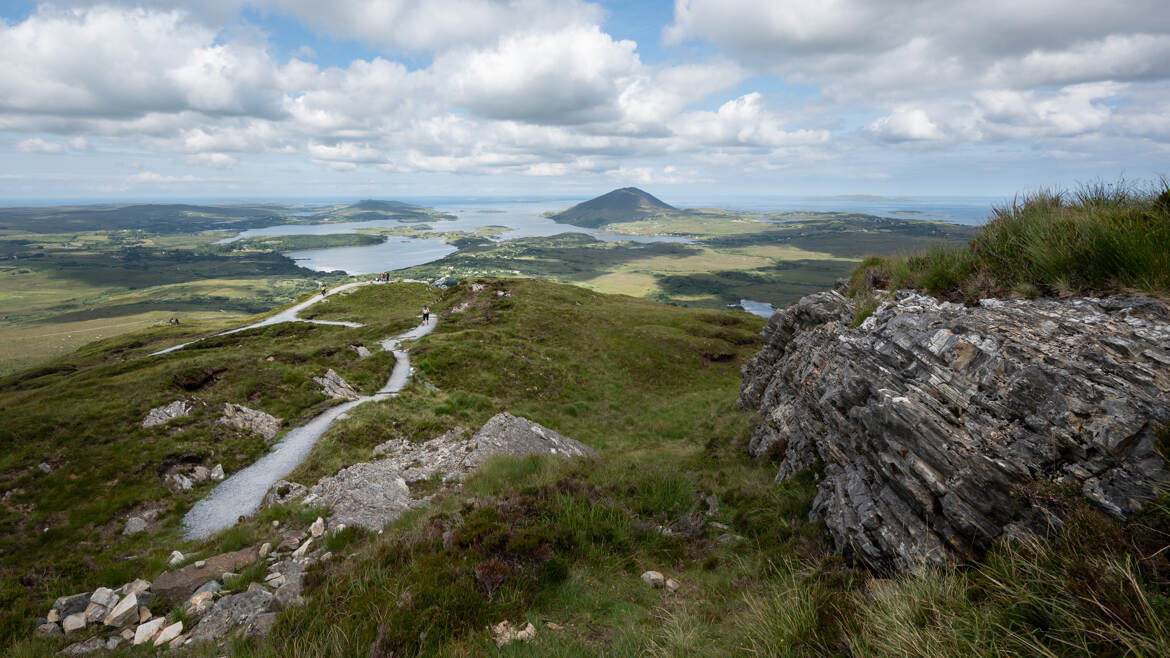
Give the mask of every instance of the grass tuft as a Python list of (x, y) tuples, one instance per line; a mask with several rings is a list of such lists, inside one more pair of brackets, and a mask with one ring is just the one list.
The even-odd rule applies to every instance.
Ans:
[(872, 258), (863, 261), (851, 276), (851, 291), (855, 294), (868, 290), (914, 288), (948, 299), (970, 302), (987, 297), (1017, 297), (1091, 295), (1137, 292), (1165, 296), (1170, 294), (1170, 185), (1165, 179), (1158, 184), (1143, 188), (1124, 182), (1086, 184), (1071, 192), (1044, 190), (1018, 197), (1009, 203), (993, 209), (991, 219), (966, 246), (939, 246), (908, 257)]

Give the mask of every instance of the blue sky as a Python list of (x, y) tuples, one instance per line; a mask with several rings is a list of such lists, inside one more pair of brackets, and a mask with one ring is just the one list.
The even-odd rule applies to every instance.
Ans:
[(783, 0), (682, 0), (670, 2), (555, 0), (343, 0), (67, 1), (36, 3), (0, 1), (0, 202), (64, 199), (330, 198), (448, 195), (589, 195), (633, 184), (661, 195), (1005, 195), (1042, 186), (1068, 186), (1089, 180), (1150, 179), (1170, 173), (1170, 18), (1162, 0), (1060, 0), (952, 2), (921, 0), (790, 2)]

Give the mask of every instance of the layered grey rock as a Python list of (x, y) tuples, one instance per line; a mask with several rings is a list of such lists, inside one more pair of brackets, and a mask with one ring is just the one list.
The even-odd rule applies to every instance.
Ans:
[(360, 396), (355, 389), (333, 370), (329, 369), (323, 377), (314, 377), (313, 381), (322, 386), (322, 393), (333, 398), (338, 399), (357, 400)]
[(189, 416), (194, 407), (189, 403), (183, 400), (177, 400), (169, 404), (154, 408), (148, 412), (142, 423), (142, 427), (147, 428), (165, 424), (174, 419)]
[(280, 430), (281, 419), (261, 411), (251, 409), (241, 405), (230, 403), (225, 403), (223, 413), (218, 422), (240, 428), (261, 436), (267, 441), (272, 441)]
[(459, 481), (493, 455), (554, 455), (562, 457), (594, 456), (597, 452), (585, 445), (523, 418), (501, 413), (491, 419), (471, 437), (465, 440), (463, 430), (453, 430), (421, 444), (402, 439), (391, 440), (375, 448), (374, 453), (385, 457), (376, 461), (355, 464), (321, 480), (308, 491), (304, 502), (330, 507), (329, 525), (358, 525), (378, 531), (407, 509), (422, 503), (411, 495), (410, 485), (434, 478), (446, 482)]
[(1105, 511), (1119, 519), (1139, 509), (1166, 475), (1165, 465), (1154, 451), (1157, 432), (1170, 421), (1170, 309), (1163, 301), (1134, 297), (1027, 300), (985, 300), (973, 308), (899, 291), (860, 326), (852, 329), (854, 307), (837, 291), (814, 294), (773, 315), (764, 331), (766, 346), (744, 367), (740, 404), (760, 411), (762, 419), (748, 449), (754, 455), (780, 457), (778, 481), (821, 460), (826, 466), (811, 515), (824, 520), (840, 552), (880, 570), (901, 569), (923, 563), (955, 563), (976, 556), (1004, 532), (1045, 532), (1061, 523), (1035, 492), (1037, 484), (1049, 481), (1070, 486)]
[(226, 596), (220, 599), (195, 627), (190, 636), (190, 642), (222, 641), (235, 626), (249, 627), (258, 616), (264, 613), (272, 598), (272, 594), (253, 582), (246, 592)]

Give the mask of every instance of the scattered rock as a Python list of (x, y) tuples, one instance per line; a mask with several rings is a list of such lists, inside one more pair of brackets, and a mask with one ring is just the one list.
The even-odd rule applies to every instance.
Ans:
[(688, 539), (693, 539), (702, 535), (704, 522), (703, 515), (695, 509), (682, 516), (661, 532), (664, 536)]
[(53, 604), (52, 609), (57, 611), (62, 619), (68, 616), (79, 612), (83, 612), (89, 604), (92, 593), (88, 592), (59, 598)]
[(138, 609), (138, 600), (136, 594), (130, 594), (115, 605), (105, 618), (104, 623), (108, 626), (119, 628), (133, 622), (137, 621)]
[(60, 615), (58, 610), (54, 609), (50, 609), (46, 617), (46, 622), (56, 623), (60, 621)]
[[(199, 594), (207, 592), (214, 594), (222, 589), (222, 586), (218, 580), (211, 580), (196, 589), (195, 594)], [(197, 567), (198, 563), (196, 563)]]
[(371, 351), (363, 345), (350, 345), (351, 349), (355, 350), (360, 360), (363, 360), (371, 356)]
[[(283, 480), (277, 480), (272, 486), (266, 495), (264, 501), (264, 505), (268, 506), (276, 504), (286, 504), (297, 500), (305, 496), (308, 490), (306, 486), (302, 484)], [(279, 521), (274, 521), (274, 528), (279, 525)]]
[(517, 629), (513, 627), (511, 623), (505, 620), (492, 627), (492, 629), (497, 647), (502, 647), (512, 642), (517, 641), (527, 642), (535, 638), (536, 630), (532, 623), (527, 623), (523, 629)]
[(119, 636), (111, 636), (105, 639), (104, 648), (108, 651), (112, 651), (120, 645), (123, 640), (123, 638)]
[(129, 583), (124, 584), (117, 592), (120, 596), (126, 596), (130, 594), (140, 594), (150, 589), (151, 585), (150, 581), (147, 581), (139, 578)]
[(170, 555), (168, 561), (168, 566), (173, 567), (184, 561), (185, 557), (180, 551), (174, 550)]
[(64, 618), (61, 624), (64, 633), (69, 634), (84, 629), (88, 623), (86, 613), (82, 612), (74, 613), (69, 615)]
[(96, 602), (92, 601), (84, 612), (87, 624), (91, 624), (100, 622), (104, 619), (111, 609)]
[(549, 629), (556, 630), (563, 630), (563, 626), (554, 622), (546, 622), (545, 624)]
[(93, 593), (90, 600), (91, 604), (96, 604), (100, 606), (109, 608), (117, 604), (119, 597), (112, 589), (104, 587), (98, 587)]
[(43, 462), (38, 465), (38, 469), (47, 474), (50, 473), (54, 469), (47, 463)]
[(149, 608), (145, 606), (139, 606), (138, 611), (138, 623), (141, 624), (146, 622), (150, 620), (153, 616), (153, 615)]
[(35, 631), (35, 636), (42, 638), (51, 638), (63, 636), (63, 632), (61, 628), (57, 623), (51, 622), (47, 622), (38, 626)]
[(154, 408), (149, 411), (142, 422), (142, 427), (147, 428), (165, 424), (174, 419), (189, 416), (195, 407), (183, 400), (177, 400), (169, 404)]
[(272, 595), (254, 582), (245, 593), (225, 596), (215, 603), (213, 608), (195, 627), (190, 636), (190, 642), (220, 641), (227, 637), (230, 630), (237, 625), (251, 625), (258, 615), (263, 613), (271, 600)]
[(664, 584), (666, 589), (672, 592), (677, 592), (681, 588), (681, 584), (673, 578), (667, 578)]
[(272, 441), (279, 432), (282, 420), (264, 412), (248, 408), (242, 405), (225, 403), (222, 415), (218, 422), (222, 424), (227, 424), (260, 435), (267, 441)]
[(153, 640), (163, 628), (166, 623), (165, 617), (160, 617), (139, 625), (135, 630), (132, 642), (133, 645), (139, 645)]
[(197, 618), (202, 616), (211, 609), (215, 600), (213, 591), (205, 591), (194, 594), (187, 602), (184, 609), (186, 613), (193, 618)]
[(493, 455), (522, 455), (537, 454), (570, 457), (593, 456), (598, 454), (587, 446), (523, 418), (501, 413), (491, 419), (470, 438), (464, 439), (462, 430), (453, 430), (419, 445), (404, 439), (394, 439), (375, 448), (375, 452), (387, 456), (380, 460), (355, 464), (321, 480), (309, 490), (306, 499), (330, 508), (329, 525), (358, 525), (374, 531), (379, 530), (407, 509), (421, 504), (412, 495), (408, 485), (438, 476), (445, 482), (457, 482)]
[(225, 479), (225, 473), (222, 464), (216, 464), (211, 471), (210, 474), (211, 479), (217, 481), (221, 481)]
[(308, 535), (305, 532), (299, 531), (288, 532), (284, 537), (283, 540), (276, 548), (277, 552), (282, 552), (294, 550), (303, 542)]
[(646, 571), (641, 576), (641, 580), (645, 583), (657, 589), (663, 588), (666, 584), (666, 580), (662, 573), (655, 571)]
[(325, 533), (325, 523), (322, 517), (318, 517), (311, 525), (309, 530), (310, 534), (313, 538), (319, 538)]
[(183, 622), (179, 621), (166, 627), (157, 635), (153, 641), (154, 646), (160, 646), (173, 640), (181, 634), (183, 629)]
[(761, 421), (749, 446), (752, 455), (782, 457), (777, 478), (782, 480), (820, 460), (826, 465), (810, 516), (825, 523), (839, 553), (881, 571), (906, 570), (922, 564), (951, 565), (976, 558), (1010, 528), (1045, 535), (1060, 519), (1042, 496), (1028, 494), (1052, 483), (1071, 486), (1104, 511), (1121, 519), (1140, 507), (1166, 479), (1165, 463), (1155, 452), (1156, 432), (1170, 420), (1170, 308), (1162, 301), (1139, 297), (985, 300), (971, 308), (911, 292), (898, 291), (858, 327), (853, 327), (854, 305), (836, 291), (810, 295), (772, 316), (764, 331), (765, 347), (744, 367), (740, 403), (761, 412)]
[(186, 475), (179, 473), (172, 473), (167, 476), (165, 480), (169, 489), (176, 493), (189, 491), (194, 487), (194, 482)]
[(262, 544), (258, 552), (258, 557), (263, 560), (269, 553), (271, 549), (271, 542), (266, 542)]
[(82, 642), (73, 643), (62, 650), (60, 654), (72, 656), (81, 655), (100, 651), (105, 649), (105, 643), (100, 637), (94, 637)]
[(306, 539), (304, 543), (292, 553), (291, 557), (294, 559), (300, 559), (304, 557), (307, 553), (309, 548), (312, 544), (313, 540), (311, 539)]
[(195, 590), (222, 572), (238, 570), (256, 561), (257, 551), (253, 548), (246, 548), (241, 550), (212, 557), (176, 570), (165, 572), (157, 577), (152, 585), (153, 593), (166, 604), (177, 604), (183, 602), (193, 594)]
[(295, 562), (288, 562), (283, 566), (282, 581), (268, 606), (268, 611), (277, 612), (291, 607), (303, 605), (304, 600), (302, 596), (303, 588), (303, 566)]
[(333, 369), (329, 369), (323, 377), (314, 377), (313, 381), (322, 386), (322, 393), (332, 398), (338, 399), (357, 400), (360, 396), (355, 389), (335, 372)]
[(146, 530), (147, 526), (147, 522), (143, 518), (135, 516), (127, 519), (122, 534), (125, 535), (131, 535), (140, 533)]

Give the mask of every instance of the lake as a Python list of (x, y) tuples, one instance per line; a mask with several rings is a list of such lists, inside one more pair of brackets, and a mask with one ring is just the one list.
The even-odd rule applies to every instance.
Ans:
[[(714, 207), (750, 212), (855, 212), (908, 219), (930, 219), (970, 225), (984, 224), (993, 204), (1004, 200), (985, 197), (878, 198), (874, 197), (768, 197), (701, 198), (670, 199), (676, 206), (689, 208)], [(661, 242), (691, 243), (688, 239), (670, 236), (636, 236), (557, 223), (541, 214), (563, 210), (582, 200), (573, 199), (431, 199), (403, 199), (458, 217), (452, 221), (436, 221), (427, 223), (436, 232), (457, 231), (473, 232), (487, 226), (503, 226), (509, 229), (492, 240), (550, 236), (565, 233), (583, 233), (602, 241)], [(406, 268), (438, 260), (458, 250), (437, 238), (392, 237), (384, 243), (375, 245), (294, 251), (287, 254), (301, 266), (318, 271), (342, 270), (351, 275), (376, 273)], [(375, 220), (362, 222), (343, 222), (309, 225), (279, 225), (247, 230), (220, 242), (229, 242), (243, 238), (291, 235), (318, 235), (354, 232), (358, 229), (400, 227), (404, 224), (395, 220)], [(298, 215), (311, 215), (315, 211), (303, 211)]]

